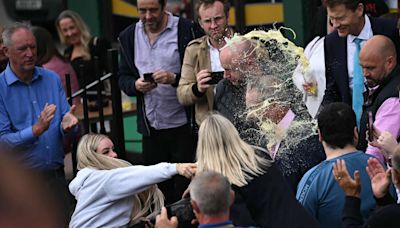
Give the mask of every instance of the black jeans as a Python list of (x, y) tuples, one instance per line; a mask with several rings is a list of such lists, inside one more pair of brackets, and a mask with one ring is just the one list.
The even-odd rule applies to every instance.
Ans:
[[(195, 154), (194, 138), (189, 124), (187, 124), (180, 127), (168, 129), (157, 130), (153, 128), (150, 129), (150, 136), (143, 136), (143, 157), (146, 165), (153, 165), (161, 162), (178, 163), (194, 162)], [(171, 203), (180, 199), (183, 193), (189, 185), (190, 181), (184, 177), (177, 175), (171, 179), (158, 184), (158, 186), (165, 196), (167, 203)]]

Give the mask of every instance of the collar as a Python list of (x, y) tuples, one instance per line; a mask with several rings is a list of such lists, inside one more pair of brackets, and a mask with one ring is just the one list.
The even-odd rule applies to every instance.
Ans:
[[(290, 109), (289, 109), (285, 116), (283, 118), (278, 124), (278, 129), (284, 136), (296, 116), (294, 112)], [(276, 154), (278, 151), (280, 144), (282, 141), (282, 139), (280, 139), (279, 142), (274, 145), (273, 144), (271, 149), (270, 147), (270, 151), (273, 152), (270, 154), (273, 159), (275, 158)]]
[(206, 40), (207, 44), (207, 45), (210, 49), (211, 50), (217, 50), (219, 53), (220, 51), (221, 50), (212, 46), (210, 41), (208, 36)]
[[(25, 84), (27, 83), (21, 81), (15, 74), (11, 68), (10, 64), (8, 64), (6, 69), (5, 70), (5, 79), (8, 86), (9, 86), (17, 82), (18, 81)], [(41, 76), (37, 67), (34, 68), (34, 69), (32, 81), (30, 82), (32, 82), (36, 80)]]
[(230, 220), (227, 221), (219, 223), (209, 224), (201, 224), (197, 227), (200, 228), (208, 228), (219, 227), (229, 225), (233, 225), (232, 221)]
[(370, 20), (368, 16), (364, 14), (365, 22), (364, 26), (362, 30), (358, 36), (355, 36), (351, 34), (348, 35), (348, 42), (354, 42), (354, 39), (357, 38), (362, 39), (360, 40), (366, 41), (370, 39), (373, 35), (373, 33)]

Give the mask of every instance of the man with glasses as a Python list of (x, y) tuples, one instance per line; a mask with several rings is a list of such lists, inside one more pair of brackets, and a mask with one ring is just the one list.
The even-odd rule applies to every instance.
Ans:
[(199, 0), (196, 7), (199, 18), (198, 20), (206, 35), (189, 43), (186, 51), (182, 68), (182, 76), (177, 91), (178, 100), (184, 105), (195, 105), (195, 119), (198, 126), (204, 118), (208, 111), (213, 110), (214, 96), (214, 86), (211, 82), (211, 72), (216, 72), (224, 70), (220, 63), (219, 54), (219, 50), (226, 44), (225, 37), (229, 37), (233, 34), (232, 30), (228, 28), (228, 23), (229, 1), (225, 0)]

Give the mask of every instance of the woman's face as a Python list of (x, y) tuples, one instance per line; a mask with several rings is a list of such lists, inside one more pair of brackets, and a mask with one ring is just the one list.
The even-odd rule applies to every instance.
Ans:
[(115, 151), (114, 150), (114, 145), (112, 141), (108, 138), (105, 138), (101, 140), (97, 148), (96, 147), (96, 152), (112, 158), (117, 158), (117, 155)]
[(64, 18), (59, 21), (59, 26), (62, 33), (66, 40), (67, 44), (72, 45), (79, 45), (81, 41), (80, 40), (81, 32), (74, 22), (71, 18)]

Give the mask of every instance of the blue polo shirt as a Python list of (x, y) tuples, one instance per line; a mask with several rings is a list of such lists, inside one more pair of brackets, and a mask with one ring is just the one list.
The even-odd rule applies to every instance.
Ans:
[[(28, 167), (41, 170), (57, 169), (63, 166), (63, 160), (64, 156), (62, 140), (63, 132), (61, 125), (62, 117), (70, 110), (59, 76), (55, 73), (40, 67), (35, 67), (32, 81), (28, 84), (19, 80), (12, 70), (9, 64), (6, 69), (0, 75), (0, 141), (7, 144), (16, 150), (16, 153), (20, 153), (23, 161)], [(37, 121), (46, 103), (56, 105), (55, 117), (52, 121), (48, 130), (38, 137), (33, 136), (32, 127)]]

